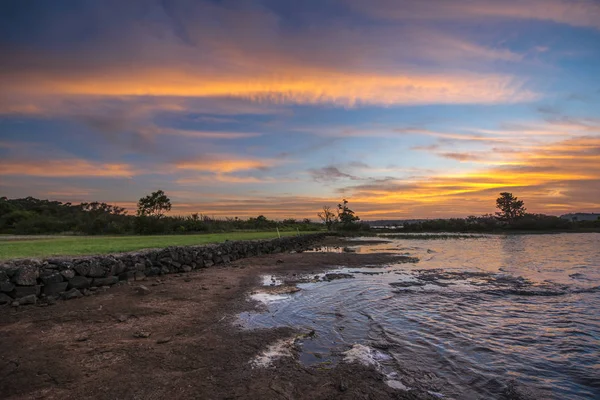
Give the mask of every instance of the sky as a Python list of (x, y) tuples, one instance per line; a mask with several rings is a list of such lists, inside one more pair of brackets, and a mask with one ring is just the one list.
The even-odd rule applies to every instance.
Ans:
[(524, 201), (529, 212), (553, 214), (600, 211), (600, 0), (307, 0), (303, 1), (93, 0), (3, 0), (0, 9), (0, 196), (39, 198), (73, 202), (102, 201), (134, 209), (139, 198), (161, 188), (173, 200), (172, 214), (200, 213), (211, 216), (315, 217), (322, 205), (335, 206), (343, 197), (363, 220), (458, 217), (493, 212), (499, 192), (509, 191)]

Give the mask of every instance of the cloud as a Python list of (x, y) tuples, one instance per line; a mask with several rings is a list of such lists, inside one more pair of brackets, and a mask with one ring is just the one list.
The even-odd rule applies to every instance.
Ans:
[[(479, 210), (489, 212), (494, 199), (500, 191), (515, 191), (531, 205), (530, 211), (565, 212), (582, 207), (589, 210), (599, 206), (598, 197), (593, 197), (597, 190), (586, 190), (600, 181), (600, 136), (586, 136), (568, 139), (538, 146), (535, 150), (511, 153), (511, 158), (493, 167), (457, 173), (448, 172), (417, 179), (374, 181), (346, 188), (345, 192), (364, 202), (373, 202), (397, 207), (402, 206), (414, 213), (426, 214), (430, 204), (442, 207), (448, 212), (449, 208), (454, 207), (453, 215), (464, 215), (466, 201), (469, 205), (469, 212), (473, 213)], [(477, 159), (473, 154), (445, 154), (459, 161)], [(563, 199), (559, 207), (556, 203), (557, 195)]]
[[(352, 18), (337, 18), (334, 23), (317, 20), (293, 30), (282, 23), (282, 17), (268, 7), (246, 3), (222, 5), (210, 2), (188, 2), (164, 4), (132, 1), (125, 5), (115, 1), (109, 5), (87, 4), (81, 7), (96, 18), (87, 21), (85, 11), (81, 17), (63, 18), (60, 31), (54, 28), (52, 14), (41, 6), (37, 13), (28, 13), (24, 7), (8, 25), (16, 38), (24, 38), (22, 43), (5, 42), (2, 51), (9, 56), (0, 61), (0, 83), (5, 97), (0, 106), (6, 112), (36, 113), (44, 111), (37, 98), (111, 97), (238, 99), (259, 104), (331, 104), (347, 107), (366, 105), (464, 104), (490, 104), (528, 102), (541, 96), (527, 86), (527, 79), (507, 73), (493, 73), (494, 61), (519, 62), (524, 56), (497, 45), (487, 46), (456, 33), (431, 26), (355, 24)], [(83, 47), (76, 38), (85, 20), (90, 32)], [(139, 17), (151, 12), (157, 16), (150, 22)], [(35, 27), (26, 32), (22, 30), (25, 25)]]
[(131, 178), (138, 174), (132, 165), (121, 163), (107, 163), (93, 162), (81, 159), (66, 159), (56, 160), (47, 159), (43, 160), (0, 160), (0, 175), (5, 176), (13, 175), (20, 176), (55, 177), (92, 177), (115, 178)]
[(272, 167), (279, 162), (275, 160), (261, 159), (245, 159), (230, 155), (212, 155), (212, 156), (194, 160), (184, 161), (179, 161), (175, 163), (175, 168), (182, 170), (205, 171), (219, 173), (229, 173), (252, 170), (266, 170)]
[(340, 180), (344, 179), (355, 180), (361, 180), (361, 178), (341, 171), (335, 166), (327, 166), (322, 168), (314, 169), (310, 169), (309, 172), (313, 179), (317, 182), (331, 182)]
[(361, 13), (366, 13), (376, 18), (400, 20), (469, 20), (474, 18), (501, 19), (516, 19), (549, 21), (576, 26), (600, 29), (600, 4), (594, 0), (507, 0), (500, 2), (493, 0), (481, 0), (475, 1), (459, 0), (455, 1), (435, 0), (414, 1), (408, 0), (376, 0), (366, 3), (359, 0), (348, 0), (349, 4)]
[(395, 74), (341, 73), (334, 71), (312, 71), (308, 68), (304, 70), (284, 72), (277, 75), (225, 76), (196, 74), (172, 70), (138, 71), (134, 74), (123, 72), (112, 74), (100, 73), (81, 78), (70, 76), (49, 76), (37, 77), (18, 76), (0, 80), (8, 93), (15, 93), (31, 91), (33, 95), (94, 96), (118, 97), (123, 96), (195, 97), (208, 98), (231, 97), (244, 99), (256, 102), (267, 102), (279, 104), (317, 104), (328, 103), (342, 106), (375, 105), (456, 104), (485, 103), (490, 104), (528, 102), (536, 99), (539, 95), (525, 88), (522, 80), (508, 76), (488, 74), (421, 74), (408, 72)]
[(479, 161), (481, 158), (478, 156), (468, 153), (454, 152), (451, 152), (447, 153), (439, 153), (440, 156), (458, 161), (462, 162)]

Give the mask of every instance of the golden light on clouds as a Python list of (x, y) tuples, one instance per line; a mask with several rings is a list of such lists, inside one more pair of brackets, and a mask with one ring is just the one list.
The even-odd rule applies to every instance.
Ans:
[(29, 160), (25, 161), (11, 160), (4, 160), (0, 161), (0, 175), (30, 176), (43, 177), (47, 178), (52, 177), (96, 177), (119, 178), (131, 178), (137, 174), (132, 166), (124, 163), (96, 163), (81, 159), (73, 159), (51, 160), (46, 159), (37, 161)]
[(300, 104), (318, 104), (327, 103), (345, 106), (353, 106), (359, 104), (390, 105), (433, 104), (512, 103), (532, 101), (539, 96), (526, 88), (518, 78), (493, 74), (418, 74), (412, 73), (391, 75), (387, 74), (358, 73), (330, 70), (301, 69), (297, 67), (295, 71), (277, 72), (270, 74), (244, 74), (233, 76), (197, 73), (189, 73), (173, 70), (140, 71), (130, 75), (108, 72), (84, 77), (72, 76), (24, 77), (18, 85), (5, 81), (5, 89), (19, 94), (77, 96), (137, 96), (212, 97), (235, 97), (260, 102)]

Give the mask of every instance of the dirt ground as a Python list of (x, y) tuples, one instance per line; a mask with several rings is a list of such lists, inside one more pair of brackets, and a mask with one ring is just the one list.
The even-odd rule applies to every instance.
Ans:
[[(162, 277), (114, 287), (83, 299), (59, 302), (51, 306), (4, 307), (0, 309), (0, 397), (7, 399), (235, 399), (383, 399), (387, 398), (410, 399), (418, 396), (388, 388), (377, 371), (359, 365), (342, 363), (330, 370), (303, 366), (293, 358), (281, 358), (269, 368), (252, 368), (250, 361), (277, 340), (289, 337), (295, 333), (292, 329), (242, 330), (233, 325), (238, 312), (254, 309), (256, 304), (248, 300), (248, 294), (261, 285), (260, 275), (272, 273), (292, 277), (296, 274), (318, 273), (331, 267), (386, 263), (392, 256), (383, 254), (325, 253), (299, 253), (270, 255), (239, 260), (229, 265)], [(140, 284), (147, 286), (151, 292), (145, 295), (137, 293), (136, 288)]]

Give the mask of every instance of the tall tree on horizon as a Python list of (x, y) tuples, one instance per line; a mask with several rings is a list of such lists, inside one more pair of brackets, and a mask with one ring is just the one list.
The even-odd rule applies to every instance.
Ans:
[(138, 217), (143, 217), (148, 216), (152, 217), (161, 218), (167, 212), (171, 210), (171, 201), (162, 190), (158, 190), (145, 197), (141, 198), (138, 202), (138, 206), (137, 213)]
[(504, 221), (510, 224), (517, 220), (525, 215), (526, 209), (524, 206), (524, 202), (516, 197), (511, 193), (506, 192), (502, 192), (496, 201), (496, 206), (500, 211), (496, 213), (496, 218), (500, 220), (500, 221)]

